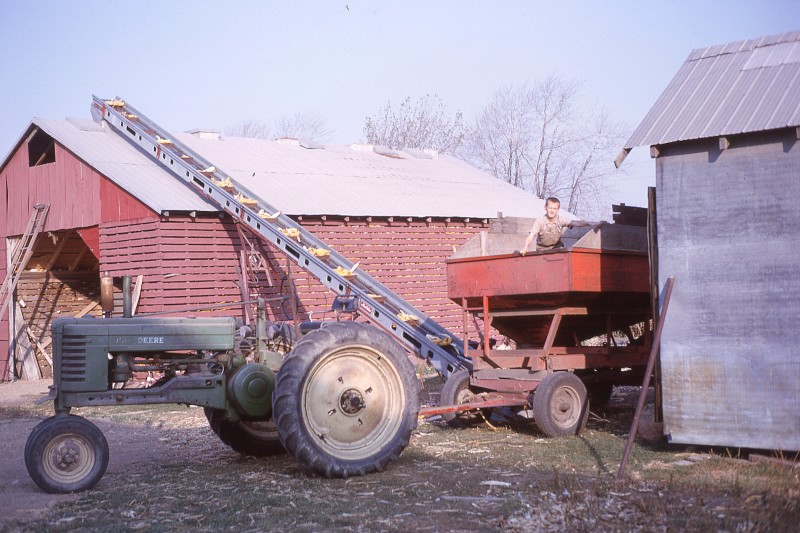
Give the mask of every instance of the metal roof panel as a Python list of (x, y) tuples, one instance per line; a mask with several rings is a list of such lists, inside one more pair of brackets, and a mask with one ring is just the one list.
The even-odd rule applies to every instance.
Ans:
[(317, 214), (367, 216), (459, 217), (494, 218), (500, 210), (507, 216), (530, 216), (540, 201), (531, 194), (493, 177), (453, 157), (440, 155), (421, 158), (416, 154), (399, 151), (377, 153), (372, 146), (327, 145), (322, 149), (310, 150), (298, 145), (285, 145), (267, 140), (226, 137), (219, 140), (200, 139), (187, 133), (173, 136), (200, 154), (230, 176), (237, 185), (287, 214)]
[(184, 182), (174, 178), (158, 165), (153, 162), (125, 139), (90, 121), (72, 118), (64, 121), (41, 119), (37, 118), (31, 123), (40, 128), (93, 168), (117, 184), (153, 210), (159, 213), (166, 210), (207, 211), (216, 211), (216, 208), (206, 201)]
[[(379, 153), (370, 145), (358, 147), (339, 145), (304, 147), (302, 143), (288, 143), (259, 139), (231, 138), (208, 139), (186, 133), (170, 136), (181, 141), (226, 172), (239, 186), (257, 198), (287, 214), (419, 217), (495, 218), (500, 211), (507, 216), (537, 216), (541, 200), (458, 159), (433, 153), (396, 151)], [(72, 119), (61, 121), (36, 118), (28, 128), (41, 128), (79, 158), (155, 211), (217, 211), (216, 207), (197, 194), (194, 187), (179, 179), (124, 138), (102, 126), (88, 120)]]
[(629, 150), (635, 146), (664, 144), (680, 141), (783, 127), (800, 126), (800, 79), (795, 66), (800, 64), (800, 32), (791, 32), (693, 50), (670, 83), (628, 140), (624, 149)]

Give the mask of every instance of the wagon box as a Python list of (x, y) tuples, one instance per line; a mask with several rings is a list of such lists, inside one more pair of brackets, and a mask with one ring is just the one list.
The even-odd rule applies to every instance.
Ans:
[[(588, 399), (601, 404), (608, 400), (613, 386), (640, 382), (650, 347), (651, 305), (646, 227), (611, 224), (596, 228), (575, 228), (564, 234), (564, 248), (533, 252), (523, 256), (517, 251), (524, 241), (526, 224), (505, 221), (499, 232), (494, 228), (473, 238), (447, 260), (448, 297), (461, 306), (464, 314), (464, 339), (471, 319), (482, 322), (479, 342), (464, 348), (473, 363), (472, 372), (463, 374), (443, 394), (443, 402), (463, 403), (474, 393), (496, 392), (532, 403), (537, 423), (544, 432), (553, 435), (578, 433), (588, 411)], [(459, 414), (451, 413), (445, 417), (456, 421)]]

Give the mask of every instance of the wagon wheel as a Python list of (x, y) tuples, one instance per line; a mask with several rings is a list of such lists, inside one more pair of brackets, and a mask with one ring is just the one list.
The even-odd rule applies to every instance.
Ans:
[(39, 487), (50, 493), (66, 493), (82, 491), (91, 488), (102, 478), (108, 465), (109, 453), (107, 441), (99, 428), (85, 418), (70, 415), (49, 418), (41, 422), (29, 435), (25, 448), (25, 463), (30, 476)]
[(282, 444), (305, 469), (327, 477), (348, 477), (382, 470), (389, 462), (399, 457), (417, 424), (419, 387), (413, 367), (402, 347), (389, 335), (369, 325), (352, 322), (338, 322), (328, 324), (304, 336), (285, 359), (278, 374), (273, 400), (274, 415)]
[(276, 426), (273, 419), (258, 421), (243, 421), (234, 422), (225, 418), (225, 411), (206, 407), (204, 411), (206, 417), (213, 432), (219, 437), (221, 441), (235, 451), (242, 454), (257, 457), (263, 457), (283, 453), (284, 449), (279, 439)]
[[(474, 391), (469, 388), (469, 383), (470, 373), (468, 369), (462, 369), (452, 374), (443, 385), (440, 396), (440, 405), (458, 405), (466, 403), (474, 399), (477, 395)], [(444, 419), (451, 427), (458, 428), (463, 428), (476, 425), (488, 419), (491, 409), (475, 409), (475, 410), (445, 413), (442, 415)]]
[(556, 372), (546, 376), (535, 390), (532, 403), (534, 418), (539, 429), (548, 436), (553, 437), (569, 435), (577, 435), (583, 428), (588, 420), (589, 410), (587, 391), (582, 381), (575, 374), (568, 372)]

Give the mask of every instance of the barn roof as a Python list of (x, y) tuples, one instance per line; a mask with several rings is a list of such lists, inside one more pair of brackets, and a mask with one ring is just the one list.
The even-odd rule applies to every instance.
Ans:
[[(417, 150), (395, 151), (371, 145), (314, 145), (293, 140), (271, 140), (210, 136), (198, 131), (198, 135), (187, 133), (172, 135), (230, 176), (242, 188), (288, 215), (317, 215), (494, 218), (499, 211), (508, 216), (531, 216), (539, 213), (542, 200), (450, 156)], [(202, 198), (190, 187), (122, 137), (103, 126), (88, 120), (70, 118), (64, 121), (35, 118), (12, 152), (24, 142), (34, 128), (40, 128), (81, 159), (157, 212), (170, 211), (216, 211), (215, 207)], [(5, 166), (10, 156), (0, 166)]]
[(624, 152), (641, 145), (659, 145), (673, 142), (800, 126), (800, 32), (792, 32), (693, 50), (677, 73), (625, 145)]

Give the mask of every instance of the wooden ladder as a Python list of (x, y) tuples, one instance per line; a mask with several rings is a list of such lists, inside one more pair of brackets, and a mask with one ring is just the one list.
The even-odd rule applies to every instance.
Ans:
[(16, 245), (12, 254), (11, 262), (6, 277), (0, 290), (0, 317), (3, 316), (9, 305), (12, 296), (21, 274), (30, 258), (33, 252), (36, 239), (38, 235), (44, 226), (44, 222), (49, 210), (49, 204), (38, 204), (33, 207), (29, 221), (24, 233)]

